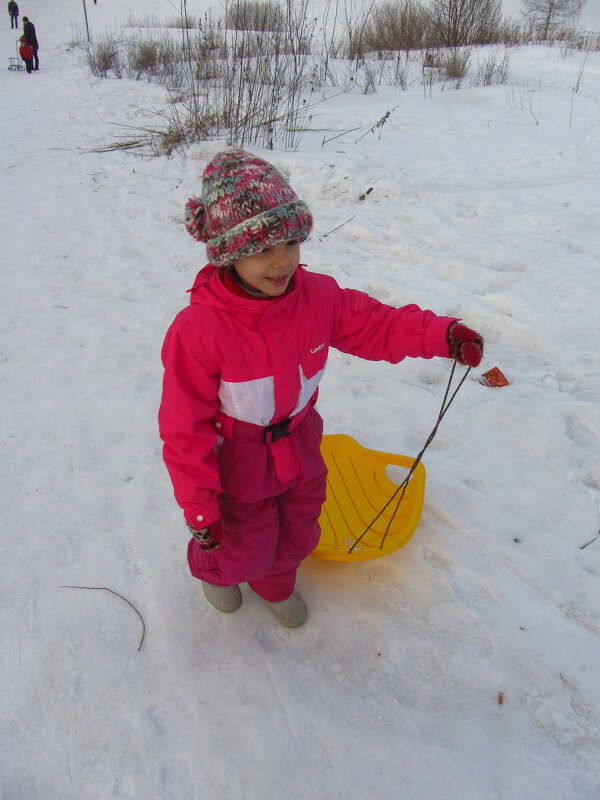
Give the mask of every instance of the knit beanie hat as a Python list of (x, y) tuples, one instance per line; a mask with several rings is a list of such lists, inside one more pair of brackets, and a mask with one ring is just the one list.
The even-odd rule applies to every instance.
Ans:
[(217, 154), (207, 165), (202, 177), (202, 198), (191, 197), (185, 205), (185, 227), (197, 241), (206, 242), (208, 260), (216, 266), (229, 266), (241, 259), (258, 253), (273, 245), (293, 240), (300, 243), (307, 239), (312, 228), (312, 216), (306, 204), (298, 198), (283, 175), (271, 164), (243, 150), (229, 150)]

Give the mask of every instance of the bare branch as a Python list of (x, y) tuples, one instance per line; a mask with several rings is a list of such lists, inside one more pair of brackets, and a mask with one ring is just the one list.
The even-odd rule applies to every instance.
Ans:
[(135, 612), (141, 621), (142, 629), (142, 634), (137, 651), (140, 652), (145, 636), (145, 632), (146, 632), (144, 620), (137, 608), (125, 597), (117, 592), (107, 587), (92, 587), (86, 586), (64, 585), (59, 588), (67, 588), (91, 590), (101, 590), (109, 592), (114, 595), (115, 595), (127, 603)]

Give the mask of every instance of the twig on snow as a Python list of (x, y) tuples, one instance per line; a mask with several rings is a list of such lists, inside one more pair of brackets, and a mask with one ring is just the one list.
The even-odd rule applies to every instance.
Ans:
[(325, 238), (345, 225), (354, 219), (356, 215), (353, 215), (352, 217), (347, 220), (343, 223), (331, 230), (319, 238)]
[(334, 136), (326, 139), (324, 135), (321, 146), (323, 147), (326, 144), (342, 136), (355, 131), (360, 130), (360, 126), (352, 129), (342, 131), (341, 133), (338, 133)]
[(374, 133), (379, 128), (379, 139), (381, 139), (382, 128), (391, 115), (399, 107), (396, 106), (386, 112), (374, 125), (355, 141), (355, 145), (362, 140), (366, 136), (370, 133)]
[(145, 632), (146, 632), (144, 620), (137, 608), (125, 597), (117, 592), (107, 587), (94, 587), (86, 586), (64, 585), (59, 588), (68, 588), (92, 590), (102, 590), (110, 592), (125, 601), (135, 612), (141, 621), (142, 629), (142, 634), (137, 651), (140, 652), (145, 636)]
[(585, 548), (589, 545), (593, 543), (595, 541), (600, 537), (600, 529), (597, 534), (591, 540), (579, 547), (580, 551), (581, 550)]

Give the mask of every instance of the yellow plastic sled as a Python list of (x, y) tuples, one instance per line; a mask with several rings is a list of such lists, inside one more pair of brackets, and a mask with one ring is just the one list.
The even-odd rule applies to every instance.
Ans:
[(348, 435), (328, 435), (323, 437), (321, 450), (329, 471), (327, 482), (327, 498), (320, 517), (321, 535), (320, 540), (312, 555), (323, 559), (337, 561), (361, 561), (377, 558), (395, 551), (407, 543), (414, 533), (422, 512), (425, 483), (425, 469), (422, 463), (418, 464), (408, 484), (400, 506), (386, 536), (385, 531), (396, 507), (401, 491), (358, 542), (359, 538), (382, 510), (398, 486), (387, 477), (385, 470), (390, 465), (410, 470), (415, 460), (409, 457), (365, 449)]

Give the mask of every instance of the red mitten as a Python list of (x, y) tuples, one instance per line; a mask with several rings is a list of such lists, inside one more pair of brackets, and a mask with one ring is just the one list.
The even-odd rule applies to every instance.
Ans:
[(222, 539), (222, 527), (220, 521), (217, 521), (202, 529), (196, 529), (187, 524), (188, 529), (193, 537), (198, 543), (201, 549), (209, 551), (214, 551), (220, 547)]
[(460, 364), (471, 367), (477, 367), (481, 362), (483, 355), (484, 341), (480, 334), (464, 325), (460, 321), (455, 321), (450, 324), (447, 330), (446, 338), (449, 346), (449, 353), (450, 357), (456, 359)]

